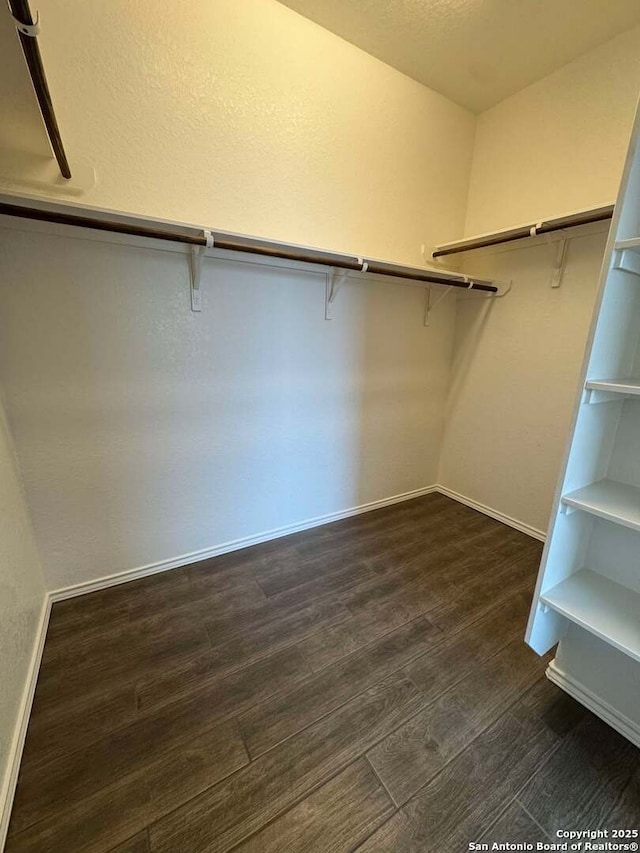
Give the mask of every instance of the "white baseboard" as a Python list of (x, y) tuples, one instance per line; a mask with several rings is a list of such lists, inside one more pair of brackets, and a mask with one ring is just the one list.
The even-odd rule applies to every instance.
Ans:
[(192, 563), (201, 561), (319, 526), (337, 521), (432, 493), (437, 490), (438, 486), (433, 485), (363, 504), (337, 512), (305, 520), (298, 523), (274, 529), (250, 536), (234, 540), (204, 549), (117, 573), (94, 580), (72, 585), (51, 592), (51, 601), (56, 602), (130, 581)]
[(460, 494), (442, 485), (436, 485), (436, 491), (507, 525), (540, 541), (544, 542), (546, 539), (546, 532), (538, 529), (526, 523), (502, 513), (463, 495)]
[(45, 599), (42, 606), (33, 650), (29, 666), (27, 679), (21, 700), (18, 717), (10, 749), (7, 768), (0, 793), (0, 851), (4, 850), (22, 755), (34, 696), (51, 610), (51, 595), (45, 592)]
[(117, 585), (199, 561), (208, 559), (292, 534), (426, 495), (434, 492), (438, 492), (541, 541), (545, 541), (545, 533), (440, 485), (436, 484), (363, 504), (337, 512), (316, 517), (297, 523), (270, 530), (171, 558), (55, 590), (50, 594), (52, 602), (60, 601)]
[[(43, 604), (36, 640), (21, 703), (19, 718), (12, 742), (8, 768), (0, 795), (0, 852), (5, 843), (22, 754), (47, 630), (52, 603), (113, 586), (185, 565), (207, 559), (323, 525), (436, 492), (468, 506), (537, 539), (544, 540), (545, 536), (543, 532), (481, 504), (440, 485), (432, 485), (347, 509), (227, 542), (215, 546), (63, 588), (48, 593)], [(630, 722), (615, 722), (593, 706), (602, 703), (595, 697), (588, 701), (578, 694), (578, 688), (566, 687), (558, 681), (555, 670), (553, 676), (548, 672), (550, 678), (609, 722), (616, 728), (640, 746), (640, 733), (635, 734), (636, 740), (622, 729), (623, 725), (629, 726)], [(607, 713), (612, 717), (615, 712), (611, 708)]]
[(624, 715), (607, 702), (580, 683), (564, 672), (556, 664), (553, 659), (546, 670), (547, 678), (589, 709), (636, 746), (640, 748), (640, 725)]

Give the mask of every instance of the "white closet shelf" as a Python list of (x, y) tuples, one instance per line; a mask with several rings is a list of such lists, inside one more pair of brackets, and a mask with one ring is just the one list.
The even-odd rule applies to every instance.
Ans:
[(640, 396), (640, 378), (636, 377), (625, 378), (604, 380), (588, 380), (585, 385), (586, 390), (613, 393), (628, 396)]
[(619, 250), (623, 250), (628, 249), (636, 252), (640, 252), (640, 237), (635, 237), (635, 238), (620, 240), (616, 241), (614, 245), (614, 249)]
[(562, 502), (565, 506), (575, 508), (599, 517), (619, 524), (640, 532), (640, 488), (611, 480), (604, 479), (562, 496)]
[(541, 602), (560, 614), (636, 660), (640, 662), (640, 594), (597, 573), (586, 569), (582, 569), (541, 595)]

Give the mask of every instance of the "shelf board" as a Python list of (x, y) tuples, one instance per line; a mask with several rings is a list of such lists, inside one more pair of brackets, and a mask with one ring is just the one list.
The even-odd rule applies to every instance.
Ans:
[(588, 380), (585, 385), (585, 388), (590, 391), (606, 392), (628, 396), (640, 396), (640, 378), (620, 378), (622, 379), (599, 380)]
[(637, 237), (629, 239), (621, 240), (616, 241), (614, 245), (614, 249), (621, 250), (629, 249), (633, 251), (640, 251), (640, 237)]
[(562, 496), (562, 502), (565, 506), (572, 507), (635, 530), (640, 531), (640, 488), (610, 480), (604, 479)]
[(546, 592), (541, 597), (541, 602), (560, 614), (636, 660), (640, 662), (640, 594), (601, 575), (587, 569), (582, 569)]
[(579, 210), (566, 215), (498, 231), (486, 233), (476, 236), (454, 241), (434, 247), (432, 257), (436, 258), (473, 250), (549, 234), (553, 232), (564, 232), (568, 229), (608, 221), (613, 217), (614, 205), (610, 204), (602, 207)]

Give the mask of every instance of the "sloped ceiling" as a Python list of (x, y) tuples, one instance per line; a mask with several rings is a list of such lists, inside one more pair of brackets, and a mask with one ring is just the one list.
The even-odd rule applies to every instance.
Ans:
[(287, 6), (452, 100), (476, 112), (482, 111), (548, 74), (585, 52), (640, 22), (640, 0), (280, 0)]

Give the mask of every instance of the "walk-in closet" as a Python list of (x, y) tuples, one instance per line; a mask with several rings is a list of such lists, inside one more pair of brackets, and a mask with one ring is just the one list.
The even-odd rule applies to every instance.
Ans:
[(455, 853), (476, 850), (636, 850), (640, 839), (640, 9), (636, 0), (325, 0), (216, 0), (162, 4), (139, 0), (8, 0), (0, 12), (0, 846), (7, 853)]

